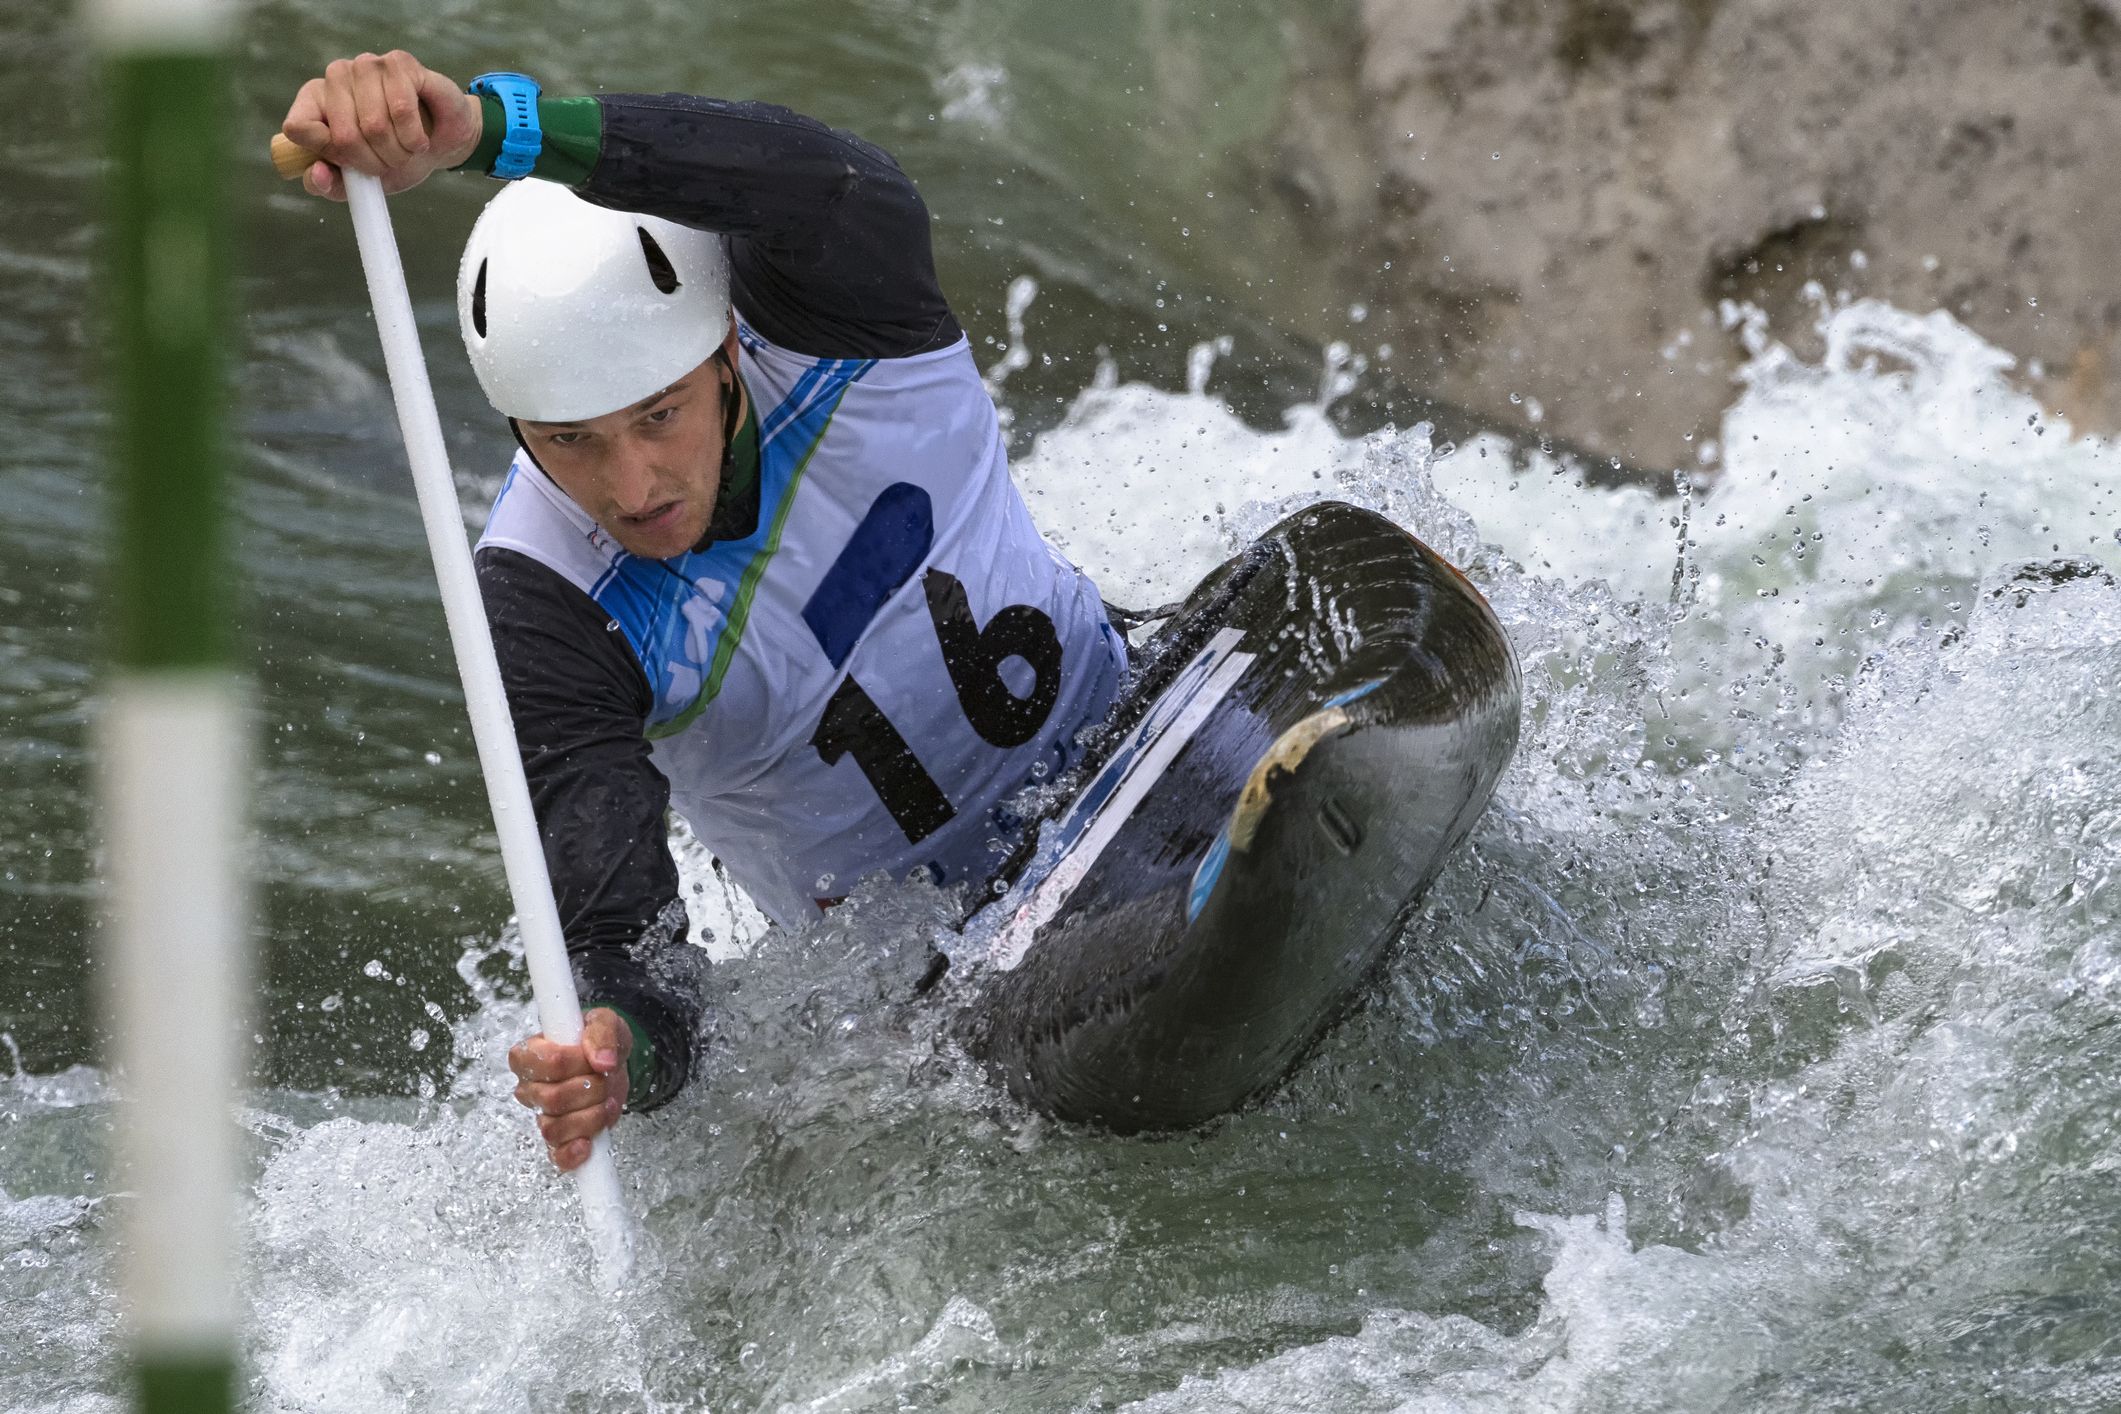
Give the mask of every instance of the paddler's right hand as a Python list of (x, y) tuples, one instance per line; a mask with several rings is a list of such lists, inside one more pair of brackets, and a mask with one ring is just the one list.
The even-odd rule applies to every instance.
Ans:
[(570, 1172), (589, 1159), (593, 1137), (617, 1122), (628, 1093), (627, 1061), (633, 1045), (632, 1031), (619, 1013), (604, 1007), (587, 1012), (580, 1044), (569, 1046), (555, 1042), (540, 1034), (527, 1039), (509, 1050), (509, 1066), (519, 1080), (514, 1093), (518, 1101), (538, 1113), (540, 1131), (555, 1167)]
[(301, 89), (281, 126), (287, 138), (322, 157), (303, 174), (304, 187), (312, 193), (343, 202), (346, 190), (336, 168), (347, 167), (379, 177), (386, 192), (394, 193), (415, 186), (435, 170), (458, 166), (472, 155), (483, 132), (482, 102), (402, 49), (385, 55), (366, 54), (330, 62), (322, 77), (309, 80)]

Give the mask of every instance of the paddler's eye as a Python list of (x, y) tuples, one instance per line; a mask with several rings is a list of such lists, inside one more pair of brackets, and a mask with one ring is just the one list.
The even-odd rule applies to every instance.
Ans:
[(584, 439), (584, 434), (578, 431), (566, 431), (549, 434), (547, 441), (552, 445), (559, 447), (572, 447), (580, 444)]
[(648, 423), (659, 426), (666, 425), (676, 417), (678, 410), (674, 405), (656, 410), (647, 415), (645, 419)]

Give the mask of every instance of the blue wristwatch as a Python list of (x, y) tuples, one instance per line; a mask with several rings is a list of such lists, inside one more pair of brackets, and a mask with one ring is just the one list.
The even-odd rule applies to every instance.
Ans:
[(522, 73), (499, 71), (481, 75), (471, 81), (468, 91), (475, 95), (494, 98), (502, 105), (506, 123), (502, 144), (488, 174), (498, 179), (514, 180), (530, 174), (542, 149), (542, 136), (537, 110), (541, 87), (535, 80)]

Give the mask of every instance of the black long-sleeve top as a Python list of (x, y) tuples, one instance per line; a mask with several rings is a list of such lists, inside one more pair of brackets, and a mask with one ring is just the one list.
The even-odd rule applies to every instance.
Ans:
[[(642, 212), (722, 235), (730, 259), (732, 303), (767, 340), (807, 356), (886, 359), (946, 348), (962, 335), (934, 273), (927, 209), (909, 177), (878, 147), (777, 106), (667, 94), (548, 100), (538, 105), (548, 139), (535, 174), (568, 181), (584, 199), (618, 210)], [(584, 593), (551, 569), (514, 551), (488, 547), (475, 560), (570, 954), (585, 1006), (614, 1006), (637, 1033), (629, 1108), (650, 1109), (673, 1096), (691, 1075), (701, 1003), (701, 956), (693, 947), (665, 828), (670, 786), (653, 764), (644, 731), (651, 704), (649, 685), (620, 628)], [(726, 490), (707, 538), (748, 534), (757, 512), (755, 483), (748, 496)], [(483, 170), (499, 142), (498, 106), (489, 100), (485, 142), (467, 167)]]

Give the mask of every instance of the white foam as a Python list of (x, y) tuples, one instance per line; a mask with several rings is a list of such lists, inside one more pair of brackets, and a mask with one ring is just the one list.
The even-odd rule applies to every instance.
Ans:
[[(1327, 493), (1385, 509), (1473, 569), (1526, 654), (1531, 731), (1502, 796), (1499, 828), (1541, 831), (1580, 861), (1518, 886), (1589, 1025), (1631, 913), (1603, 879), (1643, 859), (1701, 853), (1703, 899), (1661, 898), (1631, 920), (1678, 954), (1741, 907), (1748, 853), (1781, 861), (1768, 912), (1790, 944), (1755, 958), (1722, 958), (1736, 1015), (1781, 1015), (1831, 980), (1828, 1027), (1873, 1024), (1785, 1074), (1697, 1077), (1698, 1112), (1725, 1127), (1699, 1181), (1750, 1195), (1704, 1246), (1631, 1239), (1620, 1199), (1588, 1214), (1520, 1212), (1541, 1296), (1523, 1328), (1384, 1304), (1365, 1308), (1359, 1328), (1181, 1382), (1140, 1409), (1525, 1410), (1719, 1406), (1805, 1360), (1828, 1332), (1785, 1313), (1864, 1303), (1871, 1245), (1965, 1229), (1879, 1207), (1925, 1203), (2005, 1145), (1989, 1086), (2040, 1062), (1986, 1040), (1972, 1015), (1926, 1030), (1906, 1019), (1913, 995), (1880, 984), (1923, 962), (1922, 1005), (1951, 1009), (1942, 971), (1995, 947), (1991, 929), (1949, 923), (2010, 892), (2111, 891), (2113, 830), (2096, 823), (2121, 786), (2088, 763), (2067, 819), (2077, 859), (2010, 845), (2062, 827), (2044, 804), (2056, 761), (2115, 728), (2092, 705), (2113, 623), (2095, 585), (2055, 590), (2024, 614), (1995, 611), (1941, 657), (1937, 638), (1972, 615), (1979, 580), (2030, 554), (2091, 550), (2117, 463), (2107, 444), (2034, 431), (1997, 358), (1948, 321), (1853, 305), (1826, 313), (1829, 360), (1812, 367), (1764, 344), (1725, 430), (1722, 479), (1689, 499), (1597, 490), (1542, 463), (1503, 479), (1507, 450), (1491, 440), (1437, 458), (1422, 430), (1348, 440), (1311, 407), (1266, 434), (1248, 429), (1211, 397), (1132, 385), (1093, 388), (1018, 468), (1039, 516), (1119, 600), (1172, 597), (1298, 499)], [(560, 1307), (599, 1336), (588, 1355), (553, 1363), (515, 1293), (566, 1281), (581, 1247), (517, 1117), (483, 1105), (406, 1125), (338, 1122), (306, 1133), (273, 1161), (259, 1214), (268, 1382), (291, 1402), (332, 1408), (374, 1401), (391, 1379), (468, 1408), (562, 1387), (647, 1398), (638, 1363), (678, 1344), (684, 1321), (650, 1314), (619, 1324), (570, 1287)], [(712, 1136), (653, 1129), (649, 1170), (668, 1201), (717, 1212), (716, 1251), (762, 1255), (748, 1223), (820, 1228), (779, 1274), (670, 1274), (674, 1289), (772, 1314), (781, 1367), (731, 1377), (789, 1408), (856, 1408), (981, 1375), (1014, 1359), (1006, 1294), (957, 1257), (924, 1259), (916, 1231), (948, 1233), (971, 1178), (955, 1169), (907, 1179), (919, 1229), (832, 1231), (846, 1156), (910, 1135), (981, 1131), (961, 1110), (882, 1109), (843, 1087), (857, 1051), (787, 1049), (803, 1036), (858, 1037), (864, 1008), (809, 989), (754, 988), (721, 1085), (682, 1119)], [(1703, 765), (1670, 757), (1732, 739), (1731, 706), (1763, 708), (1791, 778), (1772, 777), (1773, 804), (1726, 824), (1685, 792)], [(1523, 1192), (1547, 1127), (1586, 1124), (1568, 1090), (1512, 1108), (1467, 1160), (1474, 1184)], [(848, 1306), (825, 1292), (767, 1295), (815, 1280), (854, 1280), (848, 1260), (895, 1269), (917, 1289), (807, 1357), (784, 1321)], [(1241, 1307), (1220, 1318), (1090, 1338), (1071, 1358), (1176, 1362), (1259, 1319)], [(2062, 948), (2079, 991), (2110, 1007), (2119, 970), (2104, 945), (2033, 929), (2009, 966), (2017, 988), (2052, 985), (2034, 956)], [(2076, 717), (2015, 754), (1973, 761), (2010, 723), (2026, 685), (2076, 704)], [(795, 1164), (793, 1209), (738, 1175), (777, 1152)], [(726, 1197), (666, 1171), (702, 1141)], [(1868, 660), (1862, 679), (1799, 733), (1803, 702)], [(1013, 1162), (1066, 1167), (1089, 1141), (1046, 1139)], [(713, 926), (737, 962), (761, 934), (732, 913)], [(884, 923), (847, 916), (824, 948), (858, 946)], [(1958, 846), (1940, 848), (1939, 818), (1972, 822), (1983, 801), (1995, 806)], [(1944, 900), (1904, 915), (1875, 905), (1895, 876), (1892, 898)], [(681, 842), (694, 886), (721, 887)], [(320, 1231), (317, 1196), (350, 1190)], [(1935, 1160), (1924, 1134), (1967, 1134)], [(442, 1332), (479, 1330), (477, 1356)]]
[[(1314, 406), (1256, 433), (1201, 391), (1095, 387), (1019, 465), (1036, 513), (1122, 602), (1172, 598), (1299, 497), (1329, 494), (1382, 508), (1470, 569), (1517, 642), (1527, 670), (1526, 739), (1490, 814), (1437, 888), (1411, 947), (1282, 1099), (1194, 1139), (1146, 1144), (1026, 1123), (955, 1053), (934, 1014), (897, 1007), (945, 908), (922, 890), (866, 890), (807, 937), (768, 936), (681, 840), (689, 897), (720, 949), (705, 1080), (664, 1113), (622, 1125), (622, 1163), (652, 1239), (650, 1286), (622, 1310), (592, 1303), (581, 1239), (498, 1068), (528, 1012), (487, 985), (483, 949), (465, 959), (476, 1008), (455, 1027), (464, 1076), (439, 1102), (343, 1102), (332, 1120), (258, 1124), (268, 1152), (251, 1210), (253, 1362), (268, 1407), (877, 1407), (1424, 1410), (1893, 1407), (2111, 1408), (2095, 1353), (2117, 1293), (2100, 1238), (2115, 1227), (2112, 1034), (2121, 999), (2121, 716), (2121, 610), (2098, 578), (2014, 584), (2015, 561), (2114, 552), (2116, 450), (2041, 419), (1995, 354), (1950, 321), (1857, 304), (1823, 311), (1828, 358), (1809, 365), (1762, 341), (1722, 434), (1719, 477), (1687, 498), (1593, 488), (1488, 439), (1441, 454), (1420, 430), (1345, 439)], [(49, 1263), (37, 1291), (79, 1294), (32, 1322), (78, 1386), (108, 1325), (93, 1207), (43, 1192), (5, 1201), (0, 1294), (30, 1290), (19, 1252)], [(21, 1079), (2, 1091), (31, 1124), (65, 1122), (65, 1110), (28, 1108)], [(100, 1080), (54, 1082), (96, 1114)], [(305, 1115), (313, 1102), (260, 1097), (266, 1110)], [(588, 1334), (557, 1355), (555, 1320)]]
[(1317, 407), (1296, 407), (1278, 432), (1255, 433), (1217, 399), (1132, 383), (1087, 389), (1061, 426), (1040, 436), (1032, 452), (1016, 461), (1014, 472), (1039, 523), (1114, 603), (1140, 608), (1174, 599), (1248, 540), (1243, 513), (1258, 503), (1299, 495), (1313, 499), (1337, 493), (1341, 471), (1361, 464), (1366, 447), (1339, 436)]

